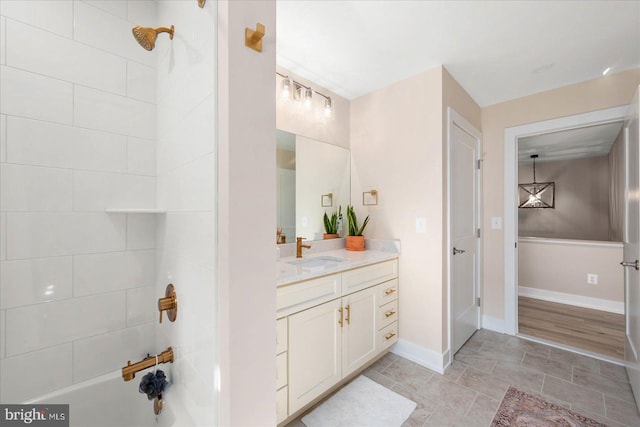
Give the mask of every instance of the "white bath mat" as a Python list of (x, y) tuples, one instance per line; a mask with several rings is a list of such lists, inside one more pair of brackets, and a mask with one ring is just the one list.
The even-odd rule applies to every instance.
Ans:
[(400, 427), (405, 420), (409, 417), (416, 407), (416, 403), (392, 391), (364, 376), (359, 376), (310, 413), (302, 418), (302, 422), (308, 427)]

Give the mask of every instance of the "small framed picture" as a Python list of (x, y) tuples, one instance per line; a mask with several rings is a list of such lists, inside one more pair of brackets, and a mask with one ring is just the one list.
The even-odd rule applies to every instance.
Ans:
[(363, 205), (366, 206), (378, 205), (378, 194), (377, 190), (372, 190), (367, 192), (363, 192)]
[(332, 207), (333, 205), (333, 194), (331, 193), (327, 193), (329, 194), (323, 194), (321, 197), (321, 207)]

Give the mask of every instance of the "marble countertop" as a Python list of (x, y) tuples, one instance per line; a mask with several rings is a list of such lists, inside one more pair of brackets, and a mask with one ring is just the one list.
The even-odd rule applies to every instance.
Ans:
[(310, 259), (318, 257), (335, 257), (347, 259), (343, 262), (333, 263), (329, 265), (321, 267), (307, 268), (291, 264), (288, 262), (298, 260), (295, 256), (280, 259), (277, 263), (277, 272), (276, 285), (279, 286), (345, 271), (355, 268), (388, 260), (394, 259), (399, 257), (399, 251), (391, 250), (384, 250), (368, 249), (364, 251), (348, 251), (345, 249), (337, 249), (305, 255), (300, 259)]

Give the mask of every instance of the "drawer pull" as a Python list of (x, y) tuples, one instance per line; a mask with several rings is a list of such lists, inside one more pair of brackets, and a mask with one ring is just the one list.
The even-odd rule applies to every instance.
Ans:
[(343, 309), (341, 306), (338, 310), (338, 311), (340, 315), (338, 322), (338, 324), (341, 326), (339, 327), (343, 327)]
[(393, 316), (393, 315), (397, 313), (396, 312), (395, 310), (392, 310), (388, 311), (384, 314), (386, 318)]
[(349, 324), (350, 326), (350, 305), (348, 305), (345, 307), (347, 315), (346, 316), (345, 320), (348, 326)]
[(396, 289), (394, 288), (390, 288), (385, 290), (385, 295), (389, 295), (396, 292)]
[(392, 338), (397, 334), (393, 332), (391, 332), (385, 335), (385, 340), (388, 340)]

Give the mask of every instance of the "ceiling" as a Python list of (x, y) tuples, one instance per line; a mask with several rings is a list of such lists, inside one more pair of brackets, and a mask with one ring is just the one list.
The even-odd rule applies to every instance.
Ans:
[(519, 162), (524, 163), (532, 162), (530, 155), (538, 154), (539, 158), (535, 162), (566, 160), (590, 157), (607, 156), (622, 128), (622, 122), (609, 123), (538, 135), (518, 139), (518, 150)]
[(277, 61), (279, 65), (348, 99), (352, 99), (442, 64), (481, 107), (602, 76), (606, 67), (613, 73), (640, 66), (640, 0), (619, 1), (392, 1), (278, 0), (277, 5)]

